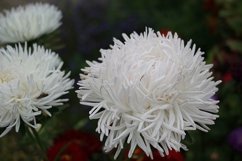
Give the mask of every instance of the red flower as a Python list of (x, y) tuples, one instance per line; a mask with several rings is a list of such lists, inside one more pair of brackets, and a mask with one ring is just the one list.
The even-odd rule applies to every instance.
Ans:
[(217, 15), (218, 11), (218, 8), (216, 3), (215, 0), (204, 0), (203, 4), (203, 8), (207, 11), (211, 12), (212, 14)]
[(166, 36), (170, 30), (163, 28), (161, 28), (160, 31), (161, 35), (162, 35)]
[(137, 148), (134, 153), (133, 157), (130, 159), (133, 161), (185, 161), (184, 157), (181, 152), (177, 152), (174, 150), (169, 151), (169, 155), (165, 155), (163, 158), (156, 149), (153, 153), (153, 158), (154, 156), (153, 160), (149, 157), (147, 157), (141, 149)]
[(225, 73), (222, 77), (223, 82), (226, 83), (231, 82), (229, 81), (233, 80), (233, 78), (231, 74), (232, 73), (226, 72), (228, 73)]
[(57, 161), (86, 161), (92, 154), (96, 152), (101, 151), (101, 146), (102, 148), (100, 141), (94, 136), (90, 134), (84, 132), (80, 132), (75, 130), (69, 130), (57, 137), (54, 141), (54, 142), (53, 146), (49, 148), (48, 153), (48, 157), (50, 161), (54, 161), (54, 160), (59, 154), (59, 160)]
[(74, 141), (78, 143), (81, 147), (81, 148), (86, 150), (89, 154), (92, 154), (94, 152), (100, 151), (102, 147), (101, 143), (94, 135), (84, 132), (80, 132), (76, 130), (69, 130), (62, 134), (54, 140), (54, 143), (62, 142), (63, 141), (67, 142)]
[(88, 155), (84, 150), (80, 148), (80, 145), (75, 143), (76, 142), (68, 142), (70, 143), (64, 142), (60, 142), (55, 144), (49, 149), (47, 154), (49, 161), (54, 161), (59, 154), (59, 156), (57, 160), (60, 161), (87, 161), (88, 159)]

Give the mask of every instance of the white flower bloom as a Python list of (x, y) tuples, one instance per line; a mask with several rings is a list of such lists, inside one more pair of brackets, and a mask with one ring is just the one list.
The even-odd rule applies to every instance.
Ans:
[(206, 65), (202, 56), (203, 53), (193, 45), (191, 49), (191, 40), (186, 44), (175, 34), (174, 36), (170, 33), (166, 36), (156, 33), (151, 29), (147, 30), (142, 34), (133, 33), (129, 36), (123, 34), (124, 42), (114, 39), (114, 45), (108, 50), (101, 50), (102, 55), (99, 61), (87, 62), (89, 66), (82, 70), (81, 79), (78, 83), (80, 87), (77, 93), (83, 105), (94, 106), (90, 112), (90, 119), (98, 119), (98, 125), (96, 130), (101, 134), (101, 140), (107, 135), (104, 149), (108, 151), (118, 147), (115, 157), (117, 157), (126, 142), (130, 144), (129, 157), (131, 157), (137, 145), (152, 159), (152, 147), (158, 149), (161, 155), (167, 154), (170, 149), (178, 150), (187, 148), (180, 142), (186, 135), (185, 131), (198, 129), (204, 131), (209, 131), (208, 125), (212, 125), (217, 117), (218, 108), (217, 103), (219, 103), (211, 98), (217, 90), (216, 86), (220, 81), (215, 82), (210, 71), (212, 64)]
[(6, 127), (4, 132), (0, 136), (1, 137), (7, 133), (15, 126), (16, 133), (19, 129), (21, 120), (25, 123), (35, 128), (39, 128), (39, 124), (36, 121), (36, 116), (43, 114), (43, 113), (52, 116), (48, 110), (54, 106), (59, 106), (69, 99), (59, 98), (70, 90), (74, 82), (68, 78), (70, 73), (66, 74), (61, 69), (63, 63), (57, 54), (45, 49), (41, 46), (33, 45), (32, 50), (25, 44), (25, 48), (19, 45), (14, 48), (8, 45), (6, 49), (0, 49), (0, 120), (0, 127)]
[(22, 42), (34, 39), (39, 37), (44, 34), (47, 34), (57, 29), (61, 24), (62, 12), (55, 7), (55, 6), (48, 4), (37, 3), (33, 4), (29, 4), (25, 6), (19, 6), (19, 7), (4, 11), (4, 13), (0, 14), (0, 42), (5, 43), (9, 43)]

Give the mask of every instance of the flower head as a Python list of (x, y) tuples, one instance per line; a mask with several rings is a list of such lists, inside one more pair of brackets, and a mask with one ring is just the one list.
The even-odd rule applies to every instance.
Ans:
[(19, 6), (19, 7), (4, 11), (4, 13), (0, 14), (0, 42), (3, 43), (9, 43), (22, 42), (34, 39), (39, 37), (44, 34), (47, 34), (57, 29), (61, 24), (62, 13), (55, 6), (48, 4), (36, 3), (34, 4), (29, 4), (25, 6)]
[(152, 147), (157, 149), (161, 155), (168, 154), (171, 149), (178, 151), (182, 148), (187, 148), (180, 142), (186, 135), (185, 131), (198, 129), (204, 131), (209, 131), (208, 125), (212, 125), (217, 117), (218, 108), (217, 103), (212, 97), (218, 89), (216, 87), (221, 81), (213, 81), (212, 73), (210, 71), (212, 65), (204, 62), (200, 49), (196, 50), (196, 45), (191, 46), (191, 40), (186, 44), (176, 35), (169, 32), (166, 36), (159, 33), (154, 33), (153, 29), (147, 29), (143, 34), (132, 33), (129, 37), (123, 33), (124, 43), (114, 38), (114, 43), (109, 50), (101, 50), (102, 55), (99, 61), (87, 62), (89, 67), (82, 69), (81, 79), (78, 84), (80, 86), (77, 92), (82, 104), (94, 107), (90, 112), (90, 119), (98, 119), (98, 125), (96, 130), (101, 134), (101, 139), (107, 136), (104, 149), (108, 151), (118, 147), (115, 157), (117, 157), (126, 142), (130, 144), (129, 157), (131, 157), (136, 147), (140, 147), (146, 154), (152, 158)]
[[(68, 143), (64, 142), (59, 142), (55, 144), (49, 149), (48, 150), (48, 157), (49, 161), (55, 161), (58, 156), (59, 156), (58, 161), (88, 161), (88, 155), (84, 150), (79, 147), (81, 146), (73, 142)], [(61, 155), (60, 153), (61, 151)]]
[(142, 152), (138, 147), (134, 152), (134, 154), (130, 160), (133, 161), (185, 161), (183, 154), (181, 152), (177, 152), (174, 150), (169, 151), (169, 155), (164, 156), (162, 157), (159, 152), (160, 151), (156, 150), (153, 152), (154, 158), (152, 159), (148, 157), (143, 154), (143, 150)]
[(101, 151), (101, 144), (99, 140), (95, 136), (85, 132), (81, 132), (76, 130), (70, 130), (65, 132), (56, 138), (53, 145), (48, 150), (48, 157), (50, 161), (54, 161), (58, 155), (60, 156), (60, 160), (63, 161), (87, 161), (93, 154)]
[(36, 117), (44, 113), (51, 116), (50, 112), (47, 110), (55, 106), (63, 105), (62, 104), (69, 99), (59, 98), (63, 95), (67, 93), (69, 89), (71, 89), (74, 82), (68, 78), (70, 73), (66, 74), (61, 69), (63, 63), (58, 55), (37, 45), (33, 45), (32, 48), (27, 49), (27, 44), (23, 47), (20, 45), (13, 47), (9, 46), (5, 49), (0, 49), (0, 120), (0, 127), (6, 127), (5, 131), (0, 136), (4, 135), (8, 132), (15, 126), (17, 132), (19, 129), (21, 120), (30, 126), (37, 128)]
[(83, 152), (84, 150), (88, 155), (92, 155), (90, 154), (101, 151), (102, 148), (101, 143), (97, 137), (89, 133), (81, 131), (77, 131), (77, 130), (72, 129), (65, 132), (57, 137), (54, 142), (56, 143), (60, 142), (64, 142), (69, 143), (69, 142), (73, 142), (78, 143)]

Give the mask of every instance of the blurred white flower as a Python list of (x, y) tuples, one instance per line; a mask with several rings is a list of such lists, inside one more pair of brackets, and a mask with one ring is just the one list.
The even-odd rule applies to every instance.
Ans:
[(57, 29), (61, 24), (60, 19), (61, 21), (62, 15), (61, 11), (57, 9), (54, 5), (38, 3), (34, 3), (36, 4), (29, 4), (25, 6), (20, 6), (16, 8), (13, 8), (9, 10), (5, 10), (4, 13), (0, 14), (0, 42), (3, 43), (9, 43), (22, 42), (34, 39), (46, 34), (50, 33)]
[(14, 48), (8, 45), (6, 49), (0, 49), (0, 120), (0, 127), (6, 127), (0, 137), (4, 136), (7, 133), (15, 126), (16, 133), (19, 129), (21, 120), (25, 123), (32, 127), (37, 128), (40, 126), (36, 121), (36, 116), (43, 114), (51, 116), (50, 112), (47, 110), (55, 106), (60, 106), (69, 99), (59, 98), (68, 92), (68, 90), (72, 88), (74, 82), (68, 78), (70, 73), (66, 74), (61, 69), (63, 63), (57, 54), (45, 49), (41, 46), (33, 45), (32, 49), (28, 49), (26, 43), (24, 48), (20, 44)]
[(212, 125), (217, 117), (218, 108), (217, 103), (212, 97), (218, 89), (216, 87), (221, 81), (214, 82), (210, 70), (212, 66), (211, 64), (206, 65), (200, 49), (197, 50), (194, 44), (191, 49), (191, 40), (186, 44), (175, 34), (174, 36), (169, 32), (167, 36), (156, 33), (151, 29), (147, 29), (143, 34), (132, 33), (129, 37), (123, 33), (124, 43), (114, 38), (114, 45), (108, 50), (101, 50), (102, 55), (99, 61), (87, 62), (89, 66), (82, 70), (81, 79), (78, 84), (79, 84), (78, 96), (81, 100), (82, 105), (94, 106), (90, 112), (90, 119), (98, 119), (98, 125), (96, 130), (101, 134), (100, 138), (107, 136), (104, 149), (109, 151), (117, 147), (116, 158), (126, 142), (130, 144), (129, 157), (131, 157), (137, 145), (152, 159), (152, 147), (158, 149), (161, 155), (168, 154), (169, 148), (178, 151), (182, 148), (187, 149), (180, 141), (186, 136), (185, 131), (198, 129), (204, 131), (209, 131), (208, 125)]

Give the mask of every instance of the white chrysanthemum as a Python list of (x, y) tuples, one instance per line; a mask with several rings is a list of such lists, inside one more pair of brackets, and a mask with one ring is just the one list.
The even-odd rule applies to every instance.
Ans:
[(43, 114), (52, 115), (47, 111), (54, 106), (59, 106), (69, 99), (59, 98), (63, 95), (67, 93), (69, 89), (71, 89), (74, 82), (68, 78), (70, 73), (66, 74), (61, 69), (63, 63), (58, 55), (37, 45), (33, 45), (32, 50), (27, 48), (26, 44), (24, 48), (20, 45), (14, 48), (8, 45), (6, 49), (0, 49), (0, 120), (0, 127), (7, 127), (0, 136), (3, 136), (8, 133), (14, 126), (17, 132), (19, 129), (21, 120), (30, 126), (37, 128), (36, 116)]
[(204, 131), (210, 130), (206, 125), (212, 125), (217, 117), (218, 108), (217, 103), (219, 103), (211, 98), (217, 90), (216, 86), (220, 81), (215, 82), (210, 71), (212, 64), (206, 65), (202, 56), (203, 53), (193, 45), (191, 49), (191, 40), (186, 44), (175, 34), (174, 36), (170, 33), (166, 36), (156, 33), (151, 29), (142, 34), (132, 33), (129, 37), (124, 34), (125, 43), (115, 39), (114, 44), (109, 50), (101, 50), (102, 55), (98, 62), (88, 62), (89, 67), (82, 70), (81, 79), (78, 83), (80, 87), (77, 92), (82, 104), (94, 107), (90, 112), (90, 119), (98, 119), (97, 131), (101, 134), (101, 140), (107, 135), (104, 150), (109, 151), (117, 147), (117, 151), (115, 157), (117, 157), (126, 142), (130, 145), (129, 157), (131, 157), (136, 147), (139, 146), (146, 154), (152, 158), (152, 147), (158, 149), (161, 155), (168, 154), (170, 148), (178, 151), (182, 148), (187, 148), (180, 142), (186, 135), (185, 131), (198, 129)]
[(37, 3), (33, 4), (29, 4), (25, 6), (19, 6), (19, 7), (4, 11), (4, 13), (0, 14), (0, 42), (5, 43), (9, 43), (22, 42), (34, 39), (39, 37), (44, 34), (47, 34), (57, 29), (61, 24), (62, 12), (55, 7), (55, 6), (48, 4)]

